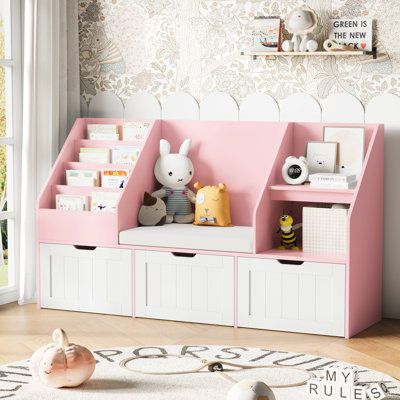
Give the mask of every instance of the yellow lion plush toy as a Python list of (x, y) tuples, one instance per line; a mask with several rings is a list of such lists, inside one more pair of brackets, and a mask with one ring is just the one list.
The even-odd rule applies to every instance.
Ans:
[(195, 209), (195, 217), (194, 224), (197, 225), (222, 226), (231, 226), (230, 206), (229, 197), (225, 184), (221, 183), (217, 186), (205, 186), (197, 181), (194, 186), (198, 191), (196, 196)]

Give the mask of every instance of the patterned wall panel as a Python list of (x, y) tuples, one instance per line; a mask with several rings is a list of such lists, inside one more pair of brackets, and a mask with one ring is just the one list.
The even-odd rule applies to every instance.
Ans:
[(318, 36), (322, 41), (326, 34), (326, 21), (330, 16), (347, 17), (370, 17), (376, 20), (380, 58), (376, 61), (362, 57), (339, 58), (333, 57), (280, 57), (271, 61), (240, 56), (240, 52), (248, 49), (251, 44), (252, 21), (256, 15), (280, 15), (284, 18), (291, 9), (304, 3), (303, 0), (228, 0), (220, 1), (198, 0), (79, 0), (81, 94), (87, 102), (99, 91), (114, 91), (124, 102), (137, 91), (149, 91), (160, 100), (171, 93), (181, 91), (189, 92), (200, 102), (212, 92), (218, 91), (230, 94), (239, 102), (251, 93), (258, 92), (269, 94), (279, 101), (295, 93), (308, 93), (323, 103), (328, 96), (335, 93), (348, 93), (357, 97), (365, 104), (376, 95), (384, 93), (398, 93), (400, 88), (400, 42), (398, 38), (398, 22), (400, 18), (400, 8), (397, 0), (312, 0), (305, 1), (318, 12), (321, 18)]

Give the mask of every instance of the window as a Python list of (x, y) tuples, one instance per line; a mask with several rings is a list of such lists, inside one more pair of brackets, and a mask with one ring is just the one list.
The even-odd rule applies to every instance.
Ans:
[(21, 128), (21, 85), (20, 6), (19, 0), (0, 0), (0, 304), (16, 300), (18, 295), (18, 255), (16, 251), (19, 238), (19, 194), (20, 150)]

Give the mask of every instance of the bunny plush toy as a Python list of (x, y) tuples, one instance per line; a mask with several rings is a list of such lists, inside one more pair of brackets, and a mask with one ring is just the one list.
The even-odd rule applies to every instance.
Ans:
[(162, 186), (160, 190), (153, 192), (152, 196), (162, 198), (167, 197), (167, 212), (166, 223), (192, 223), (194, 220), (194, 215), (191, 203), (195, 203), (195, 195), (187, 186), (192, 179), (194, 172), (192, 161), (188, 158), (188, 154), (191, 143), (190, 139), (186, 139), (182, 144), (178, 153), (170, 153), (170, 143), (163, 139), (160, 142), (160, 156), (157, 161), (154, 168), (154, 173), (157, 180)]

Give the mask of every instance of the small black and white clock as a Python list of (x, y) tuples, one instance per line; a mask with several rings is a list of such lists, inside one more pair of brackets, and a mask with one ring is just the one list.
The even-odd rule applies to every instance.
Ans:
[(299, 158), (292, 156), (286, 157), (286, 159), (284, 164), (282, 168), (282, 175), (285, 182), (291, 185), (299, 185), (304, 183), (308, 179), (309, 173), (307, 162), (304, 156)]

